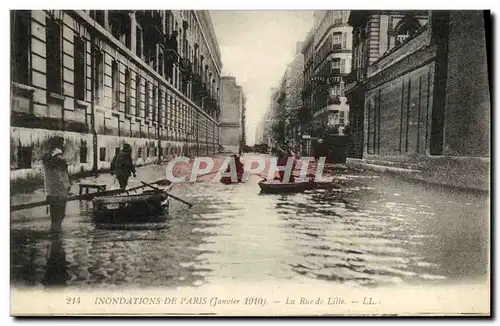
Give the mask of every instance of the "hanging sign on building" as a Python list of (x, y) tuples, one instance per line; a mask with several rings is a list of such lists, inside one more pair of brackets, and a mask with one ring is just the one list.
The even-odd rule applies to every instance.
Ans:
[(326, 82), (326, 78), (323, 76), (315, 76), (311, 78), (311, 82), (320, 82), (324, 83)]
[(329, 84), (341, 83), (343, 82), (343, 78), (340, 76), (330, 76), (328, 80)]

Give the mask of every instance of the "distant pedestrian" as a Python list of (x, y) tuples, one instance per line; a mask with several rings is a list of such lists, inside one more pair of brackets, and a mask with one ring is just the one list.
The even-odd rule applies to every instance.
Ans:
[(133, 163), (131, 155), (132, 149), (129, 144), (124, 144), (123, 147), (113, 159), (111, 163), (110, 170), (111, 175), (115, 175), (119, 183), (120, 189), (124, 190), (127, 186), (129, 177), (132, 173), (135, 178), (136, 176), (136, 172), (135, 167)]
[(68, 171), (68, 166), (66, 161), (63, 157), (64, 138), (57, 136), (49, 139), (49, 152), (44, 155), (42, 160), (44, 171), (44, 184), (46, 196), (46, 199), (49, 205), (51, 220), (51, 230), (57, 232), (61, 231), (62, 222), (66, 214), (66, 208), (67, 200), (70, 194), (71, 183)]

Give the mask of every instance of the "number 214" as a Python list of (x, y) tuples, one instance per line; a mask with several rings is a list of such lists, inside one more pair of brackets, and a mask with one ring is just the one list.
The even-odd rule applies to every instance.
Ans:
[(67, 297), (66, 300), (66, 304), (80, 304), (80, 297)]

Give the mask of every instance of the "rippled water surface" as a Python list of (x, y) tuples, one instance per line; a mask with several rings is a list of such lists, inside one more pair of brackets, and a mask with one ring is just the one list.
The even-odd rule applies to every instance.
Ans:
[[(68, 205), (68, 215), (63, 224), (64, 230), (60, 236), (51, 235), (47, 230), (50, 223), (45, 207), (11, 214), (11, 281), (18, 286), (56, 285), (67, 286), (197, 286), (212, 282), (233, 281), (291, 280), (305, 283), (311, 279), (359, 285), (374, 285), (407, 283), (456, 281), (483, 276), (487, 272), (489, 224), (487, 195), (453, 191), (443, 188), (404, 181), (391, 177), (347, 170), (334, 173), (340, 189), (310, 191), (302, 194), (278, 195), (259, 195), (258, 176), (243, 184), (227, 186), (210, 182), (176, 185), (173, 194), (195, 204), (191, 209), (178, 202), (172, 202), (169, 221), (162, 224), (97, 227), (89, 221), (91, 203), (74, 201)], [(138, 169), (142, 180), (150, 181), (163, 177), (164, 170), (158, 166)], [(12, 202), (34, 201), (44, 195), (41, 191), (27, 195), (16, 195)]]

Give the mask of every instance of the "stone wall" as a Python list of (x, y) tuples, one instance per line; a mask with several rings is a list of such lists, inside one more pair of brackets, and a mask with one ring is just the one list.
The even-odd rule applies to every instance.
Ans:
[(482, 11), (450, 11), (450, 30), (448, 48), (448, 75), (446, 93), (444, 151), (445, 155), (489, 157), (490, 119), (491, 104), (490, 100), (486, 48), (483, 13)]

